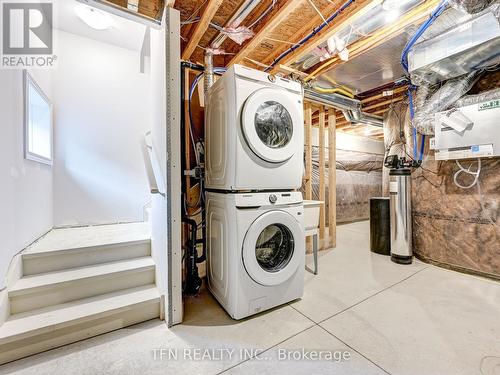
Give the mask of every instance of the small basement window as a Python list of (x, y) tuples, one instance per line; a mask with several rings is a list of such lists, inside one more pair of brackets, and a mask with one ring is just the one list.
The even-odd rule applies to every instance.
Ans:
[(52, 108), (51, 102), (29, 73), (25, 71), (24, 76), (25, 120), (25, 158), (31, 160), (47, 164), (52, 165), (52, 158), (53, 154), (52, 149), (52, 135), (53, 131)]

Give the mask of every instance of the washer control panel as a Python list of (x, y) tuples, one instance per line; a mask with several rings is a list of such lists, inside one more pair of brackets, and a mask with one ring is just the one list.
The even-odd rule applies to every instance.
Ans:
[(299, 204), (303, 202), (302, 194), (299, 192), (277, 192), (269, 193), (258, 192), (254, 193), (247, 193), (231, 194), (231, 196), (235, 201), (235, 207), (257, 207), (273, 205), (274, 206), (278, 206), (295, 204)]

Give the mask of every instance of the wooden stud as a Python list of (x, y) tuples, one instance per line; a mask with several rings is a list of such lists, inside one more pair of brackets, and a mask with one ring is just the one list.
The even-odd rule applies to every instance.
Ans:
[[(325, 108), (321, 107), (319, 114), (319, 200), (325, 202)], [(325, 234), (325, 203), (320, 208), (320, 225), (319, 230), (320, 244), (320, 248), (323, 249), (325, 241), (324, 242)]]
[[(382, 0), (358, 0), (342, 12), (327, 26), (320, 32), (311, 38), (304, 44), (296, 49), (281, 60), (280, 63), (286, 65), (299, 59), (313, 50), (319, 45), (324, 42), (347, 25), (351, 23), (382, 2)], [(278, 71), (279, 67), (274, 67), (271, 72), (274, 73)]]
[(328, 134), (329, 146), (328, 144), (329, 152), (329, 195), (328, 215), (329, 231), (329, 247), (336, 247), (336, 217), (337, 219), (336, 210), (336, 118), (334, 109), (330, 108), (328, 112)]
[(291, 12), (303, 1), (301, 0), (287, 0), (285, 4), (277, 11), (273, 15), (271, 18), (255, 36), (246, 44), (239, 51), (231, 60), (228, 65), (236, 64), (240, 63), (258, 46), (273, 29), (286, 19)]
[(190, 38), (182, 54), (182, 59), (185, 60), (189, 60), (189, 59), (203, 36), (208, 28), (211, 21), (218, 9), (222, 4), (224, 0), (208, 0), (202, 15), (200, 19), (197, 23), (193, 33)]
[[(189, 102), (190, 78), (190, 69), (186, 68), (184, 71), (184, 116), (185, 120), (184, 137), (185, 161), (186, 168), (189, 169), (191, 160), (190, 159), (191, 155), (190, 154), (191, 147), (190, 136), (190, 129), (189, 106)], [(191, 186), (190, 184), (191, 178), (188, 176), (186, 176), (186, 191), (190, 191), (189, 190)]]

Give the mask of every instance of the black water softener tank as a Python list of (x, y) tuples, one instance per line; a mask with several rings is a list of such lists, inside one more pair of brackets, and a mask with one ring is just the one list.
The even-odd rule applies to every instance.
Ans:
[(370, 199), (370, 248), (372, 252), (389, 256), (391, 252), (391, 248), (390, 244), (391, 240), (390, 223), (390, 197), (375, 197)]

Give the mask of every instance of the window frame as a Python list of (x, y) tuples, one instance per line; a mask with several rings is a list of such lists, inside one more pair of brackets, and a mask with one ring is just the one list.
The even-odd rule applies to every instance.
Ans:
[[(52, 166), (54, 153), (53, 144), (53, 128), (54, 124), (53, 115), (53, 105), (51, 101), (38, 84), (32, 75), (25, 69), (23, 73), (24, 111), (24, 155), (25, 159), (44, 164)], [(48, 104), (50, 113), (50, 156), (49, 158), (30, 151), (29, 147), (30, 135), (29, 122), (30, 117), (29, 96), (30, 87), (33, 87), (46, 103)]]

